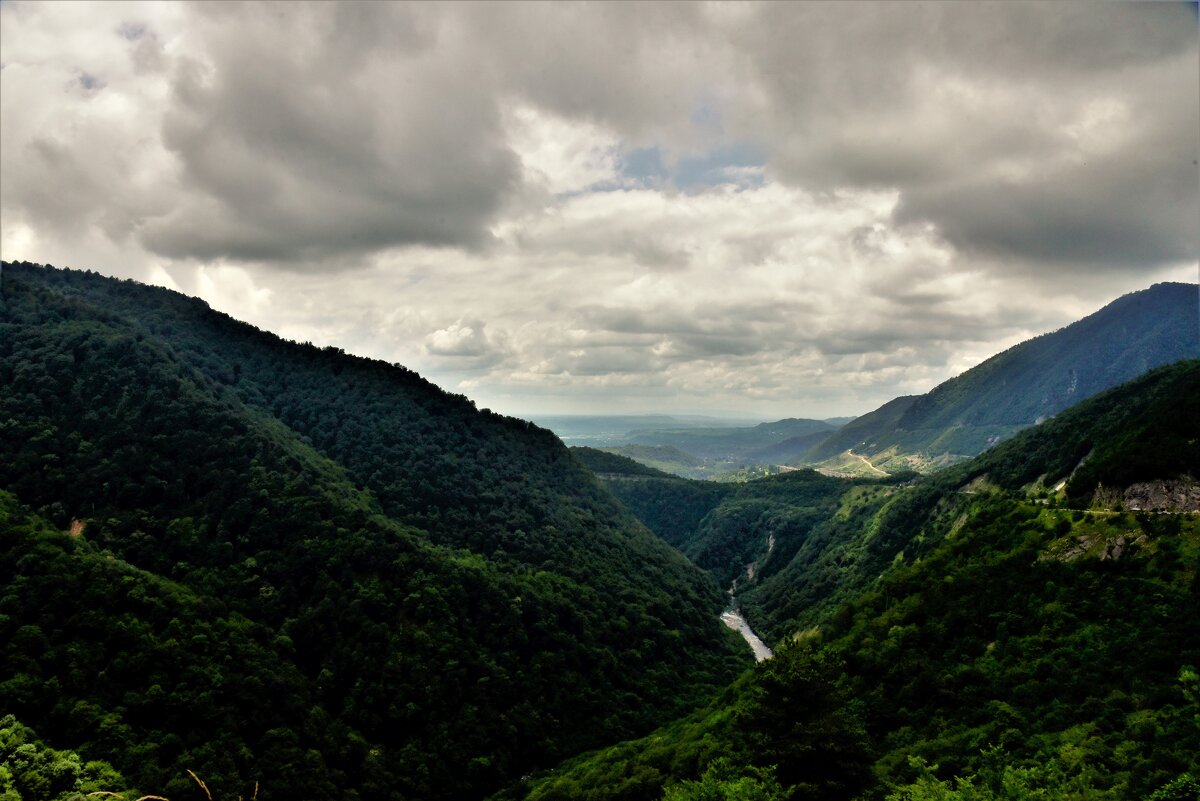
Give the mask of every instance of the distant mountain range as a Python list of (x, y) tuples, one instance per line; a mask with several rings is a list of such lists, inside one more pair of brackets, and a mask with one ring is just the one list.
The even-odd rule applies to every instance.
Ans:
[[(785, 460), (778, 457), (778, 453), (793, 454), (797, 442), (814, 443), (825, 439), (840, 426), (854, 418), (822, 420), (792, 418), (749, 426), (715, 418), (689, 417), (631, 417), (576, 417), (542, 418), (565, 442), (573, 446), (595, 447), (634, 459), (645, 465), (683, 477), (723, 481), (748, 479), (779, 471), (774, 465)], [(634, 423), (650, 421), (652, 425), (622, 429)]]
[(818, 432), (830, 432), (836, 430), (836, 426), (821, 420), (789, 418), (772, 422), (765, 422), (752, 427), (726, 428), (695, 428), (679, 430), (646, 430), (630, 432), (629, 437), (633, 444), (671, 446), (702, 458), (733, 459), (743, 459), (749, 454), (785, 440)]
[(902, 396), (849, 423), (817, 444), (791, 455), (794, 462), (816, 463), (848, 450), (883, 461), (882, 466), (906, 466), (905, 455), (922, 454), (927, 460), (946, 454), (970, 456), (1093, 395), (1134, 378), (1158, 366), (1200, 356), (1200, 294), (1195, 284), (1163, 283), (1119, 298), (1095, 313), (1061, 329), (1018, 344), (920, 396)]
[(707, 429), (743, 428), (758, 421), (701, 415), (631, 414), (627, 415), (548, 415), (534, 416), (530, 419), (540, 426), (550, 429), (568, 445), (585, 445), (595, 447), (625, 444), (631, 442), (631, 432), (649, 430)]
[[(1138, 376), (1158, 366), (1200, 356), (1200, 287), (1194, 284), (1164, 283), (1119, 298), (1095, 313), (1057, 331), (1038, 336), (1002, 352), (923, 395), (897, 397), (862, 417), (824, 420), (789, 419), (737, 428), (630, 431), (625, 438), (631, 443), (674, 447), (696, 458), (725, 460), (727, 466), (755, 464), (826, 467), (866, 475), (915, 469), (924, 473), (976, 454), (1030, 426), (1050, 418), (1082, 400)], [(679, 459), (672, 462), (659, 458), (653, 465), (686, 476), (695, 477)], [(650, 465), (648, 454), (626, 453)]]

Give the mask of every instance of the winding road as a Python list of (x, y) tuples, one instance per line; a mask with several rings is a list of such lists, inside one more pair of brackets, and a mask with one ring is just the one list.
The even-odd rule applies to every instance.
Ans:
[(874, 466), (866, 457), (852, 453), (854, 452), (848, 449), (847, 452), (850, 456), (857, 458), (866, 464), (868, 468), (883, 476), (889, 476), (890, 474)]

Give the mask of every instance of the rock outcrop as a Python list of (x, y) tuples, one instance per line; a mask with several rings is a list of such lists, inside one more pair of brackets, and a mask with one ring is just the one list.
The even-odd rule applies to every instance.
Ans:
[(1200, 512), (1200, 482), (1189, 477), (1175, 480), (1163, 480), (1133, 484), (1125, 490), (1122, 501), (1124, 508), (1133, 511), (1169, 512)]

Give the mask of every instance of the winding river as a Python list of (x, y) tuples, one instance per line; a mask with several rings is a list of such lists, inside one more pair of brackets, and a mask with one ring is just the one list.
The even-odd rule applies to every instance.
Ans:
[(773, 652), (753, 631), (744, 617), (733, 607), (721, 615), (722, 622), (727, 626), (740, 634), (750, 646), (754, 654), (756, 661), (760, 662), (773, 657)]
[[(761, 662), (772, 657), (773, 652), (757, 635), (751, 628), (745, 618), (738, 610), (738, 606), (735, 594), (737, 590), (739, 578), (734, 578), (727, 592), (730, 599), (730, 604), (728, 608), (721, 616), (722, 622), (728, 627), (739, 633), (750, 646), (757, 662)], [(747, 580), (753, 581), (759, 565), (759, 560), (754, 560), (744, 567)], [(767, 544), (767, 558), (773, 552), (776, 542), (775, 534), (771, 533), (768, 537)]]

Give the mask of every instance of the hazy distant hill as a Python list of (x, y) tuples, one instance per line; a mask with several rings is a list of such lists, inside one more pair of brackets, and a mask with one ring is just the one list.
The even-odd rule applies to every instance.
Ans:
[(1062, 329), (1021, 343), (919, 396), (900, 397), (851, 422), (796, 459), (797, 463), (822, 461), (849, 449), (864, 455), (889, 457), (920, 452), (930, 458), (942, 454), (974, 455), (1023, 428), (1054, 415), (1088, 397), (1129, 380), (1157, 366), (1200, 356), (1200, 301), (1197, 284), (1163, 283), (1119, 298), (1097, 312)]
[(745, 427), (753, 421), (698, 415), (659, 415), (545, 415), (532, 418), (534, 423), (551, 430), (569, 445), (597, 447), (621, 445), (631, 442), (631, 431), (657, 430), (731, 428)]
[(828, 429), (822, 429), (805, 434), (788, 438), (778, 443), (774, 444), (748, 452), (745, 456), (746, 460), (758, 463), (773, 464), (788, 464), (805, 459), (814, 446), (828, 439), (830, 434)]
[(699, 458), (732, 459), (744, 458), (751, 452), (777, 444), (788, 439), (821, 431), (833, 431), (835, 427), (822, 420), (789, 418), (772, 422), (765, 422), (752, 427), (712, 428), (695, 428), (676, 430), (647, 430), (630, 432), (630, 441), (636, 444), (672, 446)]
[(178, 293), (87, 273), (21, 264), (4, 264), (0, 333), (0, 710), (14, 713), (49, 743), (109, 761), (135, 784), (177, 798), (191, 792), (183, 769), (194, 769), (226, 797), (249, 796), (255, 780), (264, 781), (260, 799), (478, 798), (501, 783), (573, 753), (635, 734), (704, 697), (743, 664), (716, 617), (723, 599), (714, 581), (643, 527), (600, 486), (553, 434), (526, 422), (486, 412), (397, 366), (279, 339)]

